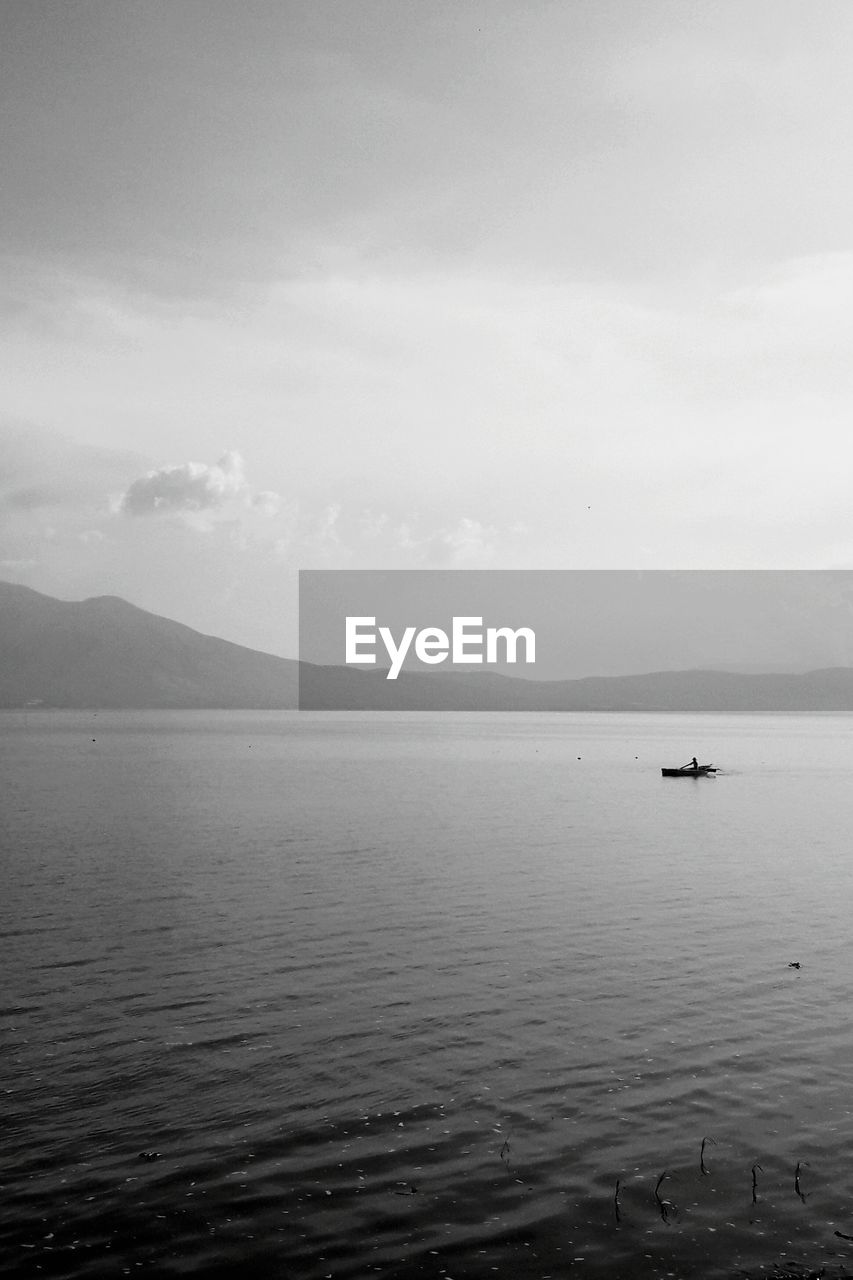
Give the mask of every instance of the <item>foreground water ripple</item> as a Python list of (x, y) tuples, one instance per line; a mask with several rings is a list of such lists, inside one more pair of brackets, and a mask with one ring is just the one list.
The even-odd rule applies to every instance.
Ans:
[[(105, 1278), (147, 1269), (158, 1276), (361, 1277), (708, 1277), (769, 1273), (773, 1267), (853, 1269), (853, 1032), (848, 1015), (853, 967), (847, 937), (853, 885), (848, 833), (853, 821), (853, 737), (848, 719), (719, 718), (99, 714), (96, 736), (82, 712), (0, 716), (0, 749), (8, 798), (0, 855), (5, 892), (0, 912), (4, 990), (0, 1012), (4, 1134), (0, 1255), (5, 1275)], [(730, 766), (714, 780), (662, 781), (659, 765), (697, 751)]]

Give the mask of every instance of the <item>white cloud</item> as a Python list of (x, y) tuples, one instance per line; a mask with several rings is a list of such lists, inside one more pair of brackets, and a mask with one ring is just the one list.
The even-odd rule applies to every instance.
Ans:
[(442, 531), (430, 540), (429, 558), (432, 563), (460, 567), (481, 567), (491, 561), (495, 552), (496, 530), (488, 528), (478, 521), (464, 516), (454, 527)]
[(282, 509), (283, 500), (280, 494), (270, 490), (265, 490), (255, 494), (251, 500), (252, 508), (260, 514), (265, 516), (272, 517), (279, 514)]
[(173, 517), (197, 532), (210, 533), (216, 525), (231, 525), (232, 539), (236, 545), (249, 546), (258, 528), (282, 514), (285, 504), (281, 495), (271, 490), (255, 491), (246, 479), (243, 458), (237, 451), (229, 450), (213, 465), (194, 461), (154, 469), (133, 481), (112, 504), (113, 513), (135, 518)]
[(330, 502), (318, 512), (310, 514), (297, 535), (297, 541), (290, 546), (294, 553), (303, 556), (306, 564), (312, 563), (319, 567), (330, 568), (348, 566), (352, 553), (348, 538), (344, 541), (340, 523), (343, 512), (340, 502)]
[(119, 500), (118, 509), (126, 515), (141, 516), (209, 511), (222, 506), (230, 499), (248, 497), (249, 489), (244, 474), (243, 460), (236, 451), (228, 451), (213, 465), (191, 462), (150, 471), (133, 482)]

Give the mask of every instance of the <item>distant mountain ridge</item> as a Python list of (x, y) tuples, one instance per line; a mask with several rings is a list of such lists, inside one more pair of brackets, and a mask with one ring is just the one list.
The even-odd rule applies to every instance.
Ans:
[(383, 673), (343, 668), (309, 667), (306, 663), (302, 668), (300, 705), (307, 710), (446, 710), (659, 713), (853, 713), (853, 668), (837, 668), (794, 674), (747, 674), (710, 670), (691, 670), (539, 682), (483, 673), (468, 676), (461, 674), (401, 674), (395, 682), (386, 680)]
[(298, 663), (208, 636), (181, 624), (150, 613), (114, 596), (95, 597), (79, 602), (64, 602), (19, 585), (0, 582), (0, 707), (44, 706), (89, 708), (291, 708), (297, 705)]
[(232, 709), (292, 709), (301, 704), (304, 709), (337, 710), (617, 711), (622, 712), (762, 713), (853, 712), (853, 667), (836, 667), (802, 673), (741, 673), (722, 670), (688, 670), (552, 681), (520, 679), (486, 673), (402, 674), (397, 681), (386, 681), (383, 672), (302, 664), (209, 636), (108, 595), (77, 602), (64, 602), (19, 585), (0, 582), (0, 707)]

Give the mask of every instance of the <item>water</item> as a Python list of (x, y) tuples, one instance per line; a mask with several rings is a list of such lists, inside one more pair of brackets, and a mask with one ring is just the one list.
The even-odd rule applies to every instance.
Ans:
[[(850, 910), (853, 899), (853, 722), (848, 718), (80, 713), (0, 715), (0, 765), (3, 777), (0, 1062), (4, 1106), (0, 1262), (4, 1275), (81, 1277), (149, 1273), (161, 1276), (360, 1277), (723, 1277), (798, 1265), (838, 1275), (853, 1267), (853, 1230), (853, 1125)], [(662, 780), (659, 769), (695, 754), (723, 767), (716, 779)]]

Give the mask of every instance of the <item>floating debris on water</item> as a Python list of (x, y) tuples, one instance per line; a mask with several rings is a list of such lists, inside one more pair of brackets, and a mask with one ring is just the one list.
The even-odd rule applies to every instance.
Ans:
[(704, 1158), (704, 1154), (706, 1145), (709, 1141), (714, 1145), (716, 1145), (714, 1138), (704, 1137), (701, 1144), (700, 1155), (700, 1170), (703, 1175), (708, 1175), (709, 1171), (705, 1165)]

